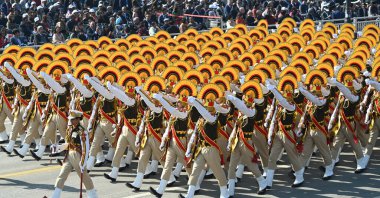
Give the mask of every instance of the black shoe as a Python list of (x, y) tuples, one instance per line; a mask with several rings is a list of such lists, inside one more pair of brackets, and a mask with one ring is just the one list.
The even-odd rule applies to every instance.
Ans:
[(8, 152), (4, 146), (0, 146), (0, 148), (1, 150), (9, 155), (12, 153), (10, 152)]
[(141, 191), (139, 190), (141, 189), (134, 186), (130, 183), (126, 183), (126, 186), (130, 188), (134, 189), (135, 192)]
[(237, 181), (240, 182), (242, 178), (237, 177)]
[(325, 170), (326, 170), (324, 166), (319, 166), (319, 170), (323, 172), (325, 172)]
[(104, 173), (104, 177), (107, 179), (111, 180), (112, 183), (116, 182), (116, 178), (113, 178), (106, 173)]
[(119, 168), (119, 172), (122, 172), (126, 170), (127, 168), (127, 166), (123, 167), (121, 167)]
[(94, 167), (100, 167), (104, 166), (104, 162), (98, 162), (100, 163), (95, 163)]
[(61, 139), (57, 142), (60, 144), (61, 144), (65, 143), (65, 139)]
[(176, 182), (177, 181), (172, 181), (174, 182), (167, 183), (167, 187), (172, 187)]
[(213, 179), (214, 178), (214, 174), (208, 174), (210, 175), (206, 175), (205, 174), (204, 179)]
[(181, 194), (180, 193), (178, 197), (181, 198), (185, 198), (185, 196)]
[(266, 193), (267, 187), (262, 190), (260, 190), (256, 193), (259, 195), (264, 195)]
[(19, 156), (20, 158), (24, 158), (24, 156), (19, 153), (15, 148), (14, 150), (13, 150), (15, 154)]
[(298, 184), (292, 184), (292, 186), (290, 187), (294, 188), (302, 186), (302, 184), (305, 182), (302, 182)]
[(199, 190), (195, 190), (194, 195), (196, 195), (200, 194), (200, 188)]
[(365, 168), (363, 169), (357, 169), (355, 170), (355, 174), (359, 174), (365, 171), (367, 169)]
[(152, 172), (150, 173), (145, 175), (144, 173), (144, 179), (150, 178), (150, 176), (156, 175), (156, 172)]
[(333, 175), (326, 177), (322, 177), (322, 180), (327, 181), (331, 179)]
[(288, 174), (288, 175), (291, 179), (295, 179), (294, 172), (292, 169)]
[(4, 141), (0, 141), (0, 145), (1, 144), (9, 143), (9, 140), (2, 140)]
[(272, 189), (272, 186), (268, 186), (267, 185), (266, 190)]
[(105, 162), (108, 163), (112, 163), (112, 160), (105, 159)]
[(29, 149), (34, 151), (32, 152), (37, 152), (39, 150), (35, 148), (36, 149)]
[(61, 166), (63, 166), (63, 161), (60, 159), (56, 159), (56, 162)]
[(162, 196), (162, 194), (159, 194), (154, 188), (150, 187), (149, 189), (151, 193), (157, 197), (157, 198), (161, 198)]
[(49, 154), (49, 157), (55, 157), (60, 156), (60, 153), (53, 153)]
[(38, 161), (42, 159), (38, 156), (36, 154), (33, 150), (30, 150), (30, 152), (33, 158)]

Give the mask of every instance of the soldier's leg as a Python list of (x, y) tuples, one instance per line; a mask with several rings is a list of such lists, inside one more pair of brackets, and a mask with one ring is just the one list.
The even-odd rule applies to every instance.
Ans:
[(17, 112), (17, 115), (14, 119), (14, 121), (12, 126), (12, 130), (9, 137), (9, 142), (7, 146), (5, 147), (1, 146), (1, 149), (9, 154), (13, 151), (14, 146), (18, 136), (22, 134), (24, 134), (23, 125), (22, 114), (24, 113), (25, 107), (21, 106), (19, 110), (19, 112)]
[(335, 136), (333, 142), (333, 146), (331, 150), (332, 158), (335, 162), (335, 163), (338, 162), (338, 158), (339, 158), (340, 151), (343, 147), (346, 139), (345, 135), (343, 134), (345, 129), (343, 126), (341, 126), (338, 132)]
[(87, 169), (91, 171), (94, 166), (95, 162), (95, 156), (97, 156), (98, 152), (102, 152), (101, 145), (103, 143), (104, 137), (104, 133), (101, 127), (99, 125), (102, 123), (99, 123), (99, 124), (96, 129), (94, 134), (94, 138), (90, 148), (88, 161), (87, 162)]
[(254, 132), (254, 136), (252, 140), (255, 147), (256, 148), (261, 160), (261, 163), (264, 170), (268, 167), (269, 151), (267, 143), (268, 142), (265, 136), (260, 132), (256, 130)]
[(225, 161), (224, 168), (225, 172), (228, 173), (229, 166), (230, 160), (227, 159), (228, 155), (229, 157), (229, 152), (227, 152), (227, 150), (228, 140), (223, 136), (222, 136), (217, 139), (217, 143), (221, 149), (224, 157), (224, 163)]
[(6, 131), (5, 122), (5, 118), (6, 120), (7, 116), (4, 110), (6, 108), (7, 108), (5, 104), (3, 104), (2, 111), (0, 113), (0, 143), (4, 142), (8, 140), (8, 135)]
[(67, 178), (71, 172), (73, 168), (72, 164), (71, 164), (70, 160), (66, 160), (63, 165), (61, 169), (60, 173), (56, 181), (55, 186), (56, 188), (63, 189), (64, 185), (65, 182)]
[(325, 166), (332, 164), (332, 159), (330, 150), (327, 144), (327, 137), (321, 132), (317, 130), (315, 130), (312, 135), (313, 137), (314, 143), (317, 147), (323, 158)]
[(118, 175), (121, 159), (127, 147), (127, 140), (126, 136), (122, 133), (119, 137), (117, 145), (115, 154), (112, 161), (112, 169), (110, 173), (108, 174), (104, 173), (104, 176), (112, 181), (116, 181), (116, 179), (118, 176)]
[(136, 135), (135, 135), (130, 131), (126, 128), (128, 127), (123, 127), (123, 133), (126, 133), (127, 140), (128, 150), (125, 160), (126, 167), (127, 166), (129, 166), (131, 164), (134, 154), (137, 150), (137, 149), (135, 145)]
[(368, 143), (364, 152), (364, 153), (368, 159), (371, 156), (372, 152), (377, 140), (380, 128), (380, 118), (375, 118), (374, 122), (374, 126), (373, 127), (369, 134)]
[(303, 153), (301, 154), (300, 159), (302, 166), (306, 167), (307, 165), (308, 160), (310, 159), (314, 149), (314, 142), (312, 136), (311, 138), (311, 133), (313, 133), (314, 130), (312, 130), (309, 132), (307, 132), (305, 136), (303, 145), (304, 145), (303, 149)]
[(153, 141), (150, 139), (154, 137), (149, 137), (147, 143), (146, 141), (145, 147), (141, 150), (140, 155), (139, 161), (137, 169), (137, 174), (135, 179), (133, 183), (127, 183), (127, 186), (136, 190), (139, 190), (142, 184), (143, 179), (144, 177), (144, 173), (147, 165), (152, 154), (152, 149), (149, 143), (149, 141)]
[(205, 159), (207, 163), (208, 167), (210, 167), (213, 172), (215, 177), (218, 181), (220, 189), (220, 197), (229, 197), (228, 194), (227, 185), (227, 181), (225, 173), (220, 163), (221, 159), (219, 153), (219, 152), (216, 148), (212, 147), (208, 147), (203, 153)]
[(113, 136), (112, 135), (115, 130), (117, 130), (112, 127), (112, 123), (108, 122), (107, 123), (102, 125), (102, 128), (105, 134), (105, 136), (108, 140), (109, 142), (109, 149), (107, 154), (105, 158), (108, 161), (112, 161), (113, 157), (115, 153), (115, 146), (113, 144), (115, 137)]
[(234, 194), (235, 188), (235, 184), (236, 174), (235, 170), (240, 161), (241, 157), (241, 145), (239, 141), (238, 143), (233, 151), (231, 152), (230, 161), (228, 172), (228, 192), (230, 196), (233, 196)]
[(277, 134), (282, 132), (277, 132), (277, 133), (272, 141), (271, 150), (269, 157), (268, 164), (268, 169), (266, 179), (267, 184), (269, 188), (271, 188), (273, 181), (274, 174), (275, 170), (277, 167), (276, 165), (278, 157), (279, 157), (283, 149), (283, 145), (282, 141), (279, 137), (279, 134)]
[(56, 121), (57, 125), (57, 128), (60, 134), (62, 140), (62, 138), (65, 138), (66, 134), (67, 127), (68, 125), (68, 121), (64, 118), (60, 116), (57, 116), (58, 120)]
[(28, 127), (27, 134), (23, 143), (22, 144), (22, 148), (16, 150), (15, 148), (14, 151), (18, 156), (19, 156), (22, 158), (25, 156), (33, 140), (38, 139), (39, 139), (39, 133), (38, 129), (40, 122), (38, 119), (40, 118), (38, 117), (37, 116), (38, 112), (34, 118), (35, 119), (30, 120), (29, 126)]
[(92, 180), (90, 176), (87, 172), (85, 168), (83, 172), (83, 173), (81, 173), (81, 168), (80, 168), (79, 164), (81, 159), (81, 154), (77, 152), (69, 152), (70, 158), (69, 157), (70, 162), (72, 165), (78, 176), (81, 177), (81, 174), (84, 174), (82, 179), (84, 185), (86, 189), (86, 190), (90, 190), (94, 189), (93, 181)]
[(344, 134), (346, 138), (350, 144), (353, 149), (356, 159), (361, 159), (363, 156), (363, 152), (361, 148), (360, 142), (359, 141), (357, 142), (354, 141), (354, 137), (351, 131), (346, 127), (345, 126), (346, 130), (345, 129)]
[[(189, 185), (187, 193), (187, 197), (193, 197), (196, 189), (197, 181), (198, 183), (198, 178), (205, 167), (206, 161), (201, 151), (195, 160), (194, 159), (192, 172), (191, 174), (188, 181), (188, 185)], [(202, 150), (206, 148), (201, 148)]]
[[(292, 142), (284, 135), (282, 138), (283, 138), (284, 145), (284, 149), (285, 149), (289, 160), (295, 173), (294, 174), (296, 178), (292, 186), (293, 187), (299, 187), (304, 181), (303, 175), (304, 173), (304, 169), (301, 163), (301, 161), (298, 152), (296, 148), (296, 145)], [(291, 130), (289, 135), (294, 138), (293, 133)]]
[(155, 189), (151, 187), (150, 188), (151, 193), (155, 195), (162, 196), (162, 195), (164, 192), (170, 178), (172, 171), (172, 169), (177, 158), (177, 156), (175, 151), (173, 148), (173, 143), (171, 146), (167, 148), (166, 158), (165, 162), (161, 176), (160, 185)]
[(35, 160), (40, 160), (45, 150), (46, 146), (52, 142), (55, 142), (56, 132), (56, 124), (53, 118), (54, 118), (54, 114), (53, 116), (49, 122), (47, 124), (44, 130), (40, 143), (39, 148), (37, 152), (30, 150), (30, 152), (33, 158), (37, 159)]

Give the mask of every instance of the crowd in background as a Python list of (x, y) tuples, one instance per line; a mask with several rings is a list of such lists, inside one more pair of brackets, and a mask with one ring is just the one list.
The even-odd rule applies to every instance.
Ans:
[[(300, 22), (306, 18), (314, 20), (341, 19), (348, 17), (378, 16), (380, 8), (380, 0), (370, 1), (354, 0), (350, 2), (346, 13), (345, 0), (269, 0), (145, 0), (51, 0), (3, 0), (0, 4), (0, 49), (9, 45), (40, 45), (47, 42), (62, 43), (71, 38), (78, 38), (82, 40), (95, 40), (102, 36), (107, 36), (111, 38), (122, 38), (134, 33), (144, 36), (154, 35), (158, 30), (165, 30), (171, 33), (181, 33), (192, 27), (198, 30), (210, 28), (210, 21), (214, 21), (214, 25), (220, 25), (219, 21), (223, 21), (227, 28), (242, 23), (253, 27), (262, 19), (267, 19), (269, 24), (280, 22), (287, 17), (291, 17)], [(197, 16), (218, 16), (221, 19), (211, 19)]]

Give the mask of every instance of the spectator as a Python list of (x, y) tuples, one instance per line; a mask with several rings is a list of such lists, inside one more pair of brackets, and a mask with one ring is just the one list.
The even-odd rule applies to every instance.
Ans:
[(60, 26), (56, 26), (55, 31), (52, 38), (52, 42), (53, 44), (64, 43), (65, 39), (65, 37)]
[(149, 29), (149, 36), (154, 36), (160, 29), (157, 23), (156, 22), (152, 22), (152, 25)]
[(2, 26), (0, 33), (0, 48), (4, 48), (8, 43), (8, 39), (6, 39), (6, 29), (3, 27)]
[(179, 31), (180, 33), (184, 33), (188, 28), (188, 23), (185, 17), (184, 19), (183, 17), (182, 22), (179, 27)]
[(5, 14), (3, 13), (5, 12), (0, 12), (0, 25), (4, 27), (7, 25), (8, 19), (7, 19)]
[(25, 37), (30, 38), (30, 37), (33, 33), (33, 24), (29, 21), (29, 17), (27, 13), (26, 12), (23, 16), (23, 20), (20, 25), (20, 28), (21, 32)]
[(11, 39), (11, 44), (14, 45), (24, 46), (25, 44), (21, 41), (20, 36), (20, 31), (18, 29), (14, 29), (13, 32), (13, 37)]
[(236, 24), (244, 24), (245, 22), (245, 20), (242, 13), (239, 13), (236, 19)]
[(246, 21), (245, 19), (245, 24), (248, 26), (255, 26), (255, 17), (254, 19), (252, 11), (248, 11), (247, 14)]
[(49, 42), (48, 38), (44, 31), (44, 28), (42, 26), (38, 26), (37, 28), (37, 32), (34, 36), (34, 44), (37, 45), (41, 45), (45, 43)]
[(87, 38), (83, 31), (80, 27), (81, 26), (77, 25), (74, 28), (74, 32), (70, 35), (70, 39), (74, 38), (78, 38), (83, 41), (86, 41), (87, 39)]

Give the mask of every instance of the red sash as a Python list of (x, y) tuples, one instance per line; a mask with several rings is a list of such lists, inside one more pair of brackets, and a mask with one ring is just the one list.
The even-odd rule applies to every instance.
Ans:
[(36, 103), (36, 105), (39, 112), (42, 117), (42, 115), (43, 114), (41, 106), (37, 98)]
[(379, 99), (378, 98), (375, 102), (377, 111), (378, 111), (379, 114), (380, 112), (380, 107), (378, 101), (379, 103)]
[(262, 127), (255, 123), (254, 126), (255, 129), (259, 131), (262, 135), (264, 135), (267, 140), (268, 136), (268, 133), (265, 128)]
[(232, 123), (230, 121), (226, 121), (228, 122), (226, 123), (229, 128), (233, 129), (234, 128)]
[(287, 138), (288, 139), (294, 144), (297, 145), (297, 143), (295, 139), (289, 135), (281, 121), (279, 121), (279, 124), (282, 131), (285, 135)]
[(319, 124), (312, 113), (310, 113), (311, 119), (313, 123), (316, 127), (317, 128), (326, 136), (327, 144), (330, 144), (328, 136), (328, 133), (326, 129)]
[(21, 105), (28, 106), (29, 103), (18, 94), (17, 96), (19, 100), (19, 101), (23, 104)]
[(362, 129), (367, 129), (367, 125), (363, 123), (362, 124), (362, 119), (361, 119), (357, 116), (355, 115), (354, 117), (355, 119), (359, 124)]
[(124, 123), (132, 133), (133, 133), (136, 137), (137, 133), (136, 129), (132, 126), (128, 120), (128, 118), (127, 120), (124, 116)]
[(11, 112), (12, 110), (12, 106), (8, 100), (3, 90), (2, 92), (1, 95), (2, 93), (2, 98), (3, 98), (5, 103)]
[[(176, 143), (181, 150), (185, 153), (186, 153), (186, 149), (178, 137), (175, 130), (174, 126), (172, 125), (171, 129), (172, 135), (173, 136), (175, 141), (176, 141)], [(184, 158), (185, 162), (188, 162), (189, 159), (185, 156)]]
[(165, 118), (168, 120), (169, 120), (171, 115), (170, 114), (168, 111), (164, 109), (164, 112), (163, 110)]
[(267, 97), (268, 103), (271, 104), (272, 104), (273, 100), (269, 97)]
[(189, 124), (190, 125), (190, 129), (194, 130), (195, 129), (195, 125), (193, 121), (190, 119)]
[(219, 152), (221, 160), (221, 165), (224, 165), (224, 159), (223, 154), (219, 146), (210, 138), (208, 136), (205, 132), (203, 128), (201, 131), (201, 134), (206, 142), (217, 149)]
[(342, 118), (346, 125), (348, 129), (352, 134), (354, 139), (355, 144), (359, 143), (358, 142), (357, 135), (356, 137), (355, 131), (351, 124), (348, 120), (343, 111), (341, 111), (340, 116), (341, 114)]
[(247, 142), (247, 140), (245, 139), (243, 131), (242, 132), (241, 128), (239, 128), (239, 134), (240, 138), (243, 142), (244, 144), (248, 149), (249, 150), (251, 151), (253, 155), (252, 162), (257, 163), (256, 152), (253, 146)]
[(228, 140), (229, 138), (229, 136), (227, 132), (220, 128), (219, 127), (218, 131), (220, 134)]
[(329, 110), (332, 112), (333, 112), (335, 108), (330, 104), (329, 106)]
[(115, 124), (117, 123), (112, 119), (114, 118), (112, 118), (103, 111), (103, 109), (100, 109), (101, 114), (102, 114), (110, 123)]
[(90, 119), (90, 115), (89, 115), (83, 111), (80, 105), (78, 105), (78, 110), (82, 112), (84, 117), (88, 119)]
[(154, 137), (157, 141), (161, 143), (161, 141), (162, 141), (160, 136), (155, 132), (150, 123), (148, 123), (147, 126), (149, 131)]
[(304, 111), (297, 106), (299, 105), (295, 105), (296, 109), (297, 112), (302, 116), (304, 112), (302, 112)]
[(63, 117), (67, 122), (68, 118), (64, 112), (63, 112), (53, 103), (52, 105), (54, 110), (62, 117)]
[(139, 112), (143, 115), (144, 115), (144, 111), (142, 107), (141, 109), (141, 105), (138, 109)]

